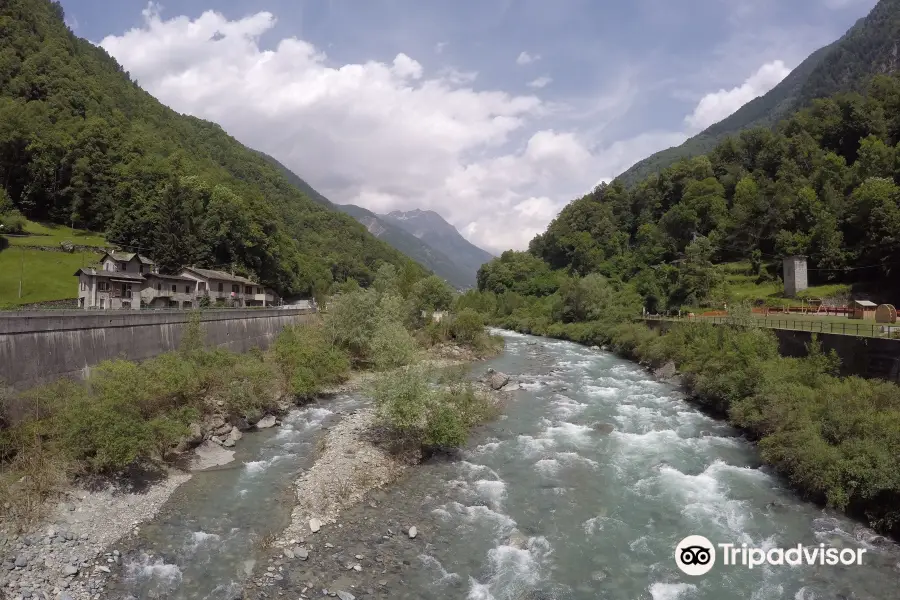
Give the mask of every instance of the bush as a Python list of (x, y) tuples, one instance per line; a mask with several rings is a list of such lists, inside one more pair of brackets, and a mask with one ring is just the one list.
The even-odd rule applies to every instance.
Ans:
[(25, 232), (25, 226), (27, 222), (26, 218), (16, 211), (12, 211), (4, 214), (0, 214), (0, 226), (1, 224), (0, 233), (9, 234), (21, 234)]
[(375, 367), (379, 370), (386, 370), (408, 365), (414, 361), (417, 349), (415, 340), (400, 323), (392, 322), (382, 322), (375, 330), (371, 341), (370, 348)]
[(453, 318), (450, 330), (455, 340), (460, 343), (468, 345), (474, 344), (479, 335), (484, 333), (484, 321), (481, 315), (473, 309), (467, 308), (460, 312)]
[(465, 443), (470, 428), (496, 415), (496, 409), (489, 398), (476, 393), (470, 383), (459, 381), (460, 373), (443, 372), (439, 381), (446, 382), (448, 376), (454, 380), (448, 384), (431, 385), (431, 380), (438, 378), (419, 367), (409, 367), (391, 375), (378, 378), (373, 386), (373, 397), (381, 418), (405, 442), (419, 445), (427, 450), (456, 447)]
[(326, 387), (338, 384), (345, 380), (350, 367), (349, 358), (345, 352), (331, 344), (327, 338), (325, 329), (319, 324), (304, 324), (285, 328), (277, 338), (274, 347), (274, 356), (286, 386), (297, 398), (309, 398), (320, 392)]

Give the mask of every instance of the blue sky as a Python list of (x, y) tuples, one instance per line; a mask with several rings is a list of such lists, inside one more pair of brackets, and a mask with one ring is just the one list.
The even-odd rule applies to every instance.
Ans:
[[(104, 46), (153, 94), (175, 109), (219, 122), (242, 142), (274, 155), (335, 201), (362, 204), (374, 210), (429, 208), (439, 211), (473, 241), (493, 251), (523, 246), (570, 200), (652, 152), (674, 144), (771, 88), (809, 53), (839, 37), (874, 5), (874, 0), (635, 0), (628, 2), (577, 0), (293, 0), (187, 0), (151, 5), (139, 0), (62, 0), (70, 24), (78, 34)], [(218, 29), (226, 36), (221, 42), (210, 38)]]

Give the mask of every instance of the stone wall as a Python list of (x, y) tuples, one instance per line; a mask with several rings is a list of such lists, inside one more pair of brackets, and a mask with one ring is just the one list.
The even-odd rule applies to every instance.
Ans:
[[(881, 338), (860, 337), (849, 335), (825, 333), (816, 334), (822, 348), (826, 351), (834, 350), (841, 361), (841, 375), (847, 376), (852, 375), (868, 378), (878, 378), (900, 383), (900, 340)], [(772, 329), (778, 339), (780, 355), (790, 357), (801, 357), (807, 354), (807, 346), (812, 340), (812, 332), (778, 329)], [(665, 330), (675, 324), (670, 321), (648, 320), (646, 324), (653, 329)]]
[[(89, 372), (90, 367), (106, 359), (121, 358), (140, 361), (177, 348), (190, 319), (191, 311), (104, 311), (66, 310), (64, 311), (0, 312), (0, 381), (16, 388), (24, 388), (63, 377), (82, 377)], [(315, 309), (211, 309), (200, 311), (200, 324), (206, 345), (225, 348), (237, 352), (244, 352), (256, 347), (265, 349), (286, 325), (311, 319)]]

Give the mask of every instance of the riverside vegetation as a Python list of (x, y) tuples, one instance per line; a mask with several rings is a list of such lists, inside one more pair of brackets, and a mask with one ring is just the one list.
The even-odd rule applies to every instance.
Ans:
[[(628, 190), (619, 182), (601, 186), (569, 204), (525, 252), (508, 251), (479, 269), (477, 290), (460, 297), (456, 308), (478, 310), (492, 324), (527, 333), (563, 338), (591, 345), (608, 345), (627, 356), (657, 367), (672, 362), (697, 401), (723, 414), (758, 441), (763, 460), (785, 475), (804, 496), (855, 515), (882, 531), (900, 534), (900, 477), (895, 464), (900, 451), (900, 388), (896, 384), (837, 375), (837, 357), (823, 354), (814, 340), (806, 358), (780, 358), (774, 333), (750, 326), (748, 299), (765, 301), (746, 289), (736, 290), (726, 262), (746, 264), (759, 285), (778, 279), (778, 257), (797, 253), (809, 256), (811, 282), (841, 295), (861, 287), (882, 293), (896, 290), (895, 278), (886, 277), (900, 260), (900, 175), (898, 155), (900, 131), (900, 78), (880, 75), (857, 91), (817, 100), (772, 130), (757, 128), (723, 140), (710, 154), (680, 162)], [(727, 304), (733, 319), (723, 327), (699, 323), (678, 326), (661, 335), (636, 322), (643, 309), (650, 312), (685, 310)]]
[[(662, 334), (637, 321), (645, 298), (636, 290), (636, 282), (621, 282), (593, 273), (583, 277), (551, 269), (534, 256), (518, 257), (518, 263), (532, 265), (510, 276), (513, 286), (499, 294), (486, 290), (468, 292), (457, 300), (457, 309), (478, 310), (491, 324), (521, 332), (569, 340), (588, 345), (607, 345), (623, 355), (657, 368), (670, 363), (681, 373), (681, 380), (699, 403), (723, 415), (758, 441), (762, 459), (787, 477), (803, 496), (857, 516), (882, 532), (900, 535), (900, 477), (895, 466), (900, 450), (900, 387), (893, 383), (837, 375), (838, 359), (832, 354), (824, 354), (815, 338), (804, 358), (781, 358), (774, 332), (752, 326), (749, 303), (730, 305), (730, 323), (721, 326), (700, 322), (676, 325)], [(544, 295), (522, 294), (514, 289), (543, 289)], [(483, 270), (507, 268), (502, 257)]]
[(38, 515), (46, 499), (75, 479), (100, 476), (117, 478), (127, 473), (158, 471), (186, 448), (185, 439), (199, 443), (195, 432), (204, 418), (216, 413), (232, 423), (256, 423), (266, 414), (284, 410), (287, 399), (299, 404), (346, 380), (352, 368), (386, 372), (396, 368), (407, 369), (375, 381), (375, 394), (384, 425), (403, 439), (427, 446), (451, 446), (463, 443), (467, 428), (488, 415), (481, 398), (472, 393), (469, 386), (458, 381), (442, 392), (438, 403), (431, 391), (419, 386), (413, 394), (408, 384), (415, 377), (432, 378), (426, 367), (417, 364), (426, 348), (446, 341), (467, 347), (475, 357), (496, 351), (499, 341), (487, 335), (479, 316), (469, 311), (440, 324), (431, 322), (431, 311), (449, 309), (454, 292), (435, 275), (406, 286), (403, 274), (386, 262), (377, 272), (373, 287), (364, 290), (351, 280), (327, 301), (327, 312), (314, 322), (285, 328), (269, 350), (239, 354), (202, 346), (199, 318), (191, 322), (178, 350), (137, 364), (122, 360), (106, 361), (95, 367), (84, 381), (63, 380), (0, 398), (0, 504), (4, 518), (25, 522)]

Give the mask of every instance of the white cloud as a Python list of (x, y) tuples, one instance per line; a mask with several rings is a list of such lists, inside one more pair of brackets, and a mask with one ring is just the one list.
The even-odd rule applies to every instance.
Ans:
[(552, 78), (546, 76), (542, 76), (535, 79), (528, 83), (529, 87), (540, 89), (545, 87), (552, 82)]
[(768, 92), (786, 77), (791, 71), (780, 59), (763, 65), (740, 86), (727, 90), (721, 89), (717, 92), (708, 93), (701, 99), (691, 115), (685, 118), (686, 125), (693, 131), (699, 131), (727, 117), (732, 114), (749, 101)]
[(540, 60), (541, 56), (537, 54), (532, 55), (525, 51), (523, 51), (517, 56), (516, 63), (519, 65), (526, 65), (534, 62)]
[(73, 32), (77, 31), (79, 27), (79, 23), (77, 19), (74, 14), (67, 14), (65, 18), (65, 23)]
[[(175, 110), (215, 121), (244, 144), (271, 154), (335, 202), (359, 204), (377, 212), (416, 208), (437, 210), (472, 241), (493, 252), (526, 247), (567, 202), (592, 189), (599, 179), (609, 180), (651, 153), (682, 142), (687, 136), (685, 132), (650, 131), (626, 140), (598, 143), (604, 127), (584, 127), (620, 118), (638, 95), (629, 81), (579, 101), (580, 106), (551, 105), (532, 95), (516, 95), (490, 88), (473, 89), (475, 75), (448, 67), (430, 72), (414, 57), (400, 52), (392, 60), (334, 64), (319, 47), (291, 36), (261, 49), (258, 38), (274, 28), (275, 16), (265, 11), (232, 21), (211, 10), (194, 19), (182, 16), (162, 20), (155, 5), (148, 5), (142, 26), (100, 42), (146, 89)], [(746, 83), (755, 90), (773, 79), (764, 68)], [(713, 94), (703, 100), (689, 119), (701, 121)], [(559, 127), (567, 122), (578, 134)], [(737, 104), (732, 92), (720, 92)], [(530, 62), (540, 57), (522, 53)]]
[(438, 42), (437, 44), (436, 42), (434, 49), (435, 53), (440, 54), (441, 54), (448, 44), (447, 42)]
[(153, 4), (144, 13), (144, 25), (100, 42), (145, 88), (175, 110), (215, 121), (243, 143), (273, 155), (335, 202), (359, 204), (376, 211), (417, 208), (437, 210), (475, 242), (492, 251), (525, 247), (567, 201), (590, 188), (603, 166), (603, 154), (593, 154), (589, 143), (573, 133), (553, 130), (543, 122), (552, 111), (538, 97), (493, 90), (474, 90), (470, 86), (476, 75), (449, 68), (430, 73), (414, 58), (401, 52), (391, 61), (333, 65), (321, 50), (298, 38), (284, 38), (267, 51), (260, 48), (257, 38), (274, 28), (275, 16), (264, 11), (233, 21), (211, 10), (194, 19), (182, 16), (163, 20)]

